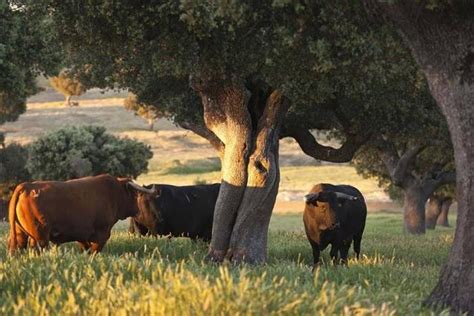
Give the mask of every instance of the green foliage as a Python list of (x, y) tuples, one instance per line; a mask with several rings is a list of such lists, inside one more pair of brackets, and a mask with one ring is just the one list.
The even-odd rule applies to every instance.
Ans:
[(26, 98), (38, 91), (34, 78), (40, 73), (50, 73), (55, 71), (55, 66), (59, 61), (60, 53), (54, 40), (49, 18), (44, 7), (38, 7), (34, 10), (27, 10), (15, 1), (0, 0), (0, 124), (17, 119), (19, 115), (26, 110)]
[(80, 96), (82, 94), (86, 91), (86, 87), (76, 78), (70, 73), (66, 71), (62, 71), (56, 76), (50, 77), (49, 81), (52, 87), (57, 91), (62, 94), (66, 97), (76, 96)]
[(148, 161), (153, 155), (149, 147), (137, 141), (126, 138), (119, 138), (106, 133), (105, 127), (91, 126), (65, 128), (39, 138), (30, 145), (30, 157), (26, 166), (34, 179), (43, 180), (63, 180), (104, 173), (108, 173), (115, 176), (124, 176), (136, 178), (141, 173), (147, 171)]
[(258, 79), (282, 91), (291, 101), (292, 106), (287, 116), (285, 125), (309, 129), (332, 129), (332, 136), (342, 140), (349, 124), (351, 132), (374, 133), (397, 130), (411, 124), (409, 119), (419, 105), (432, 103), (425, 82), (409, 52), (394, 33), (384, 26), (368, 21), (364, 8), (359, 2), (347, 1), (235, 1), (164, 1), (158, 6), (152, 1), (144, 1), (139, 8), (131, 1), (104, 1), (83, 6), (71, 0), (59, 2), (48, 2), (54, 10), (52, 17), (61, 41), (67, 45), (69, 63), (75, 65), (75, 70), (88, 85), (128, 88), (137, 95), (139, 102), (151, 105), (170, 115), (175, 122), (192, 121), (202, 123), (202, 107), (199, 97), (189, 87), (189, 79), (207, 80), (211, 78), (246, 81)]
[[(335, 267), (325, 263), (314, 277), (311, 271), (311, 249), (303, 230), (301, 214), (281, 215), (277, 214), (272, 217), (269, 238), (269, 263), (262, 266), (238, 266), (206, 264), (203, 259), (207, 251), (207, 244), (183, 238), (142, 238), (128, 234), (124, 223), (117, 224), (103, 253), (95, 256), (80, 253), (74, 244), (55, 247), (39, 255), (30, 252), (9, 258), (6, 251), (7, 225), (0, 224), (0, 312), (5, 315), (18, 314), (138, 314), (171, 315), (207, 314), (212, 315), (267, 315), (271, 314), (288, 315), (341, 315), (358, 314), (381, 315), (430, 315), (434, 312), (421, 306), (421, 302), (435, 285), (440, 265), (445, 261), (453, 238), (453, 228), (443, 228), (428, 232), (425, 236), (411, 236), (400, 234), (401, 220), (399, 214), (370, 213), (368, 218), (365, 235), (362, 241), (362, 259), (358, 262), (350, 259), (349, 268)], [(327, 248), (322, 254), (325, 262), (330, 261)]]
[(28, 149), (16, 143), (12, 143), (5, 147), (0, 149), (0, 198), (7, 200), (15, 186), (19, 183), (30, 180), (30, 175), (26, 168), (26, 165), (28, 157)]

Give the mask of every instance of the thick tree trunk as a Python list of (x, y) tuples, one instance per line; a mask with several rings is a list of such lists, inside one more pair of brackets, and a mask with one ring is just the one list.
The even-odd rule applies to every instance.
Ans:
[(446, 264), (443, 268), (437, 285), (425, 303), (438, 306), (450, 306), (453, 310), (474, 314), (474, 228), (474, 60), (474, 23), (472, 17), (474, 13), (471, 5), (463, 1), (454, 1), (445, 6), (440, 6), (433, 9), (428, 8), (426, 2), (403, 0), (392, 2), (384, 2), (376, 0), (364, 0), (369, 12), (377, 14), (381, 13), (391, 21), (401, 33), (426, 76), (432, 94), (447, 119), (455, 154), (458, 208), (458, 216), (454, 241)]
[(441, 212), (442, 199), (438, 196), (435, 195), (431, 196), (426, 206), (425, 219), (425, 225), (426, 229), (435, 229), (437, 221), (438, 218)]
[(222, 182), (215, 208), (212, 237), (207, 258), (212, 261), (220, 262), (227, 258), (236, 262), (263, 263), (266, 258), (266, 250), (268, 226), (278, 189), (279, 177), (278, 154), (278, 140), (281, 123), (288, 108), (279, 92), (275, 91), (264, 98), (253, 98), (251, 103), (251, 93), (243, 84), (223, 81), (201, 81), (192, 79), (191, 86), (200, 94), (204, 108), (204, 120), (207, 127), (223, 143), (222, 168)]
[(447, 264), (443, 267), (439, 282), (426, 302), (432, 305), (447, 305), (458, 311), (466, 311), (474, 314), (474, 242), (474, 186), (474, 88), (474, 84), (463, 83), (461, 78), (449, 79), (443, 74), (425, 70), (433, 95), (443, 110), (448, 122), (455, 151), (455, 158), (457, 174), (458, 216), (454, 241)]
[(446, 227), (450, 227), (448, 219), (449, 211), (450, 208), (453, 202), (454, 201), (450, 198), (447, 198), (443, 200), (441, 206), (441, 211), (437, 219), (437, 225)]
[(250, 96), (249, 92), (244, 86), (232, 83), (222, 87), (218, 86), (207, 87), (199, 89), (203, 103), (205, 124), (225, 145), (222, 163), (222, 182), (215, 208), (211, 243), (208, 256), (210, 260), (219, 262), (223, 260), (227, 253), (233, 228), (239, 207), (246, 188), (248, 175), (247, 170), (248, 160), (252, 139), (252, 122), (247, 106)]
[(264, 111), (258, 123), (257, 132), (254, 151), (250, 157), (248, 168), (248, 183), (238, 213), (232, 234), (229, 254), (234, 262), (244, 261), (254, 263), (261, 263), (266, 261), (268, 226), (278, 191), (280, 178), (278, 158), (279, 138), (279, 132), (283, 118), (289, 106), (279, 91), (273, 91), (267, 99)]
[(404, 189), (404, 228), (405, 232), (412, 234), (425, 234), (425, 208), (426, 198), (424, 197), (421, 187), (414, 185)]

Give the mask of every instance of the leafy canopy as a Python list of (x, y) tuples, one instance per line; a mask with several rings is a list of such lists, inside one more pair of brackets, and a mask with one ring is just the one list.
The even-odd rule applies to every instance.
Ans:
[(189, 80), (241, 80), (258, 79), (283, 92), (292, 105), (285, 121), (285, 126), (303, 129), (330, 129), (334, 137), (344, 139), (345, 133), (388, 133), (413, 124), (418, 125), (415, 119), (420, 105), (429, 113), (434, 106), (424, 80), (411, 56), (396, 34), (384, 26), (368, 20), (361, 3), (349, 1), (293, 1), (289, 0), (201, 1), (182, 0), (178, 1), (141, 1), (140, 5), (130, 0), (113, 1), (109, 0), (80, 3), (72, 0), (54, 1), (43, 0), (52, 10), (52, 18), (60, 39), (67, 49), (68, 61), (86, 84), (110, 88), (118, 86), (128, 88), (138, 96), (139, 102), (150, 104), (169, 114), (176, 123), (191, 121), (203, 124), (200, 98), (190, 89)]
[(41, 73), (49, 74), (55, 71), (60, 59), (60, 51), (55, 43), (54, 34), (51, 30), (51, 21), (48, 17), (44, 8), (38, 7), (34, 10), (15, 1), (0, 0), (0, 124), (9, 121), (15, 121), (26, 108), (26, 98), (38, 91), (35, 80), (36, 76)]

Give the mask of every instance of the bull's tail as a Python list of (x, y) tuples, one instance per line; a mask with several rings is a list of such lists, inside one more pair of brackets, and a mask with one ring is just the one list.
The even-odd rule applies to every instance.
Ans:
[(8, 248), (11, 255), (16, 249), (17, 245), (16, 231), (17, 219), (16, 208), (20, 194), (23, 192), (23, 188), (21, 186), (17, 186), (14, 191), (9, 203), (9, 218), (10, 230), (8, 244)]

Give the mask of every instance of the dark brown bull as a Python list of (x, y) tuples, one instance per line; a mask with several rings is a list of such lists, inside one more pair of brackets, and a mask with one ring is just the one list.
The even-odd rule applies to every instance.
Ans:
[(10, 231), (8, 247), (11, 254), (17, 249), (25, 249), (30, 237), (30, 244), (43, 248), (48, 246), (49, 241), (58, 244), (73, 241), (77, 241), (83, 250), (89, 250), (94, 253), (101, 250), (109, 238), (112, 226), (119, 220), (136, 215), (138, 211), (136, 196), (138, 191), (153, 194), (154, 190), (146, 189), (125, 178), (116, 178), (109, 175), (98, 175), (100, 176), (88, 177), (63, 182), (57, 181), (41, 181), (21, 184), (16, 187), (9, 204), (9, 213)]
[(331, 249), (330, 254), (334, 262), (338, 262), (338, 254), (340, 256), (342, 263), (346, 263), (350, 246), (354, 240), (354, 251), (359, 259), (361, 241), (365, 225), (367, 212), (365, 201), (360, 191), (353, 187), (348, 185), (333, 185), (322, 183), (314, 186), (308, 195), (305, 196), (306, 203), (303, 217), (306, 234), (313, 251), (314, 267), (319, 263), (320, 251), (324, 250), (331, 243)]

